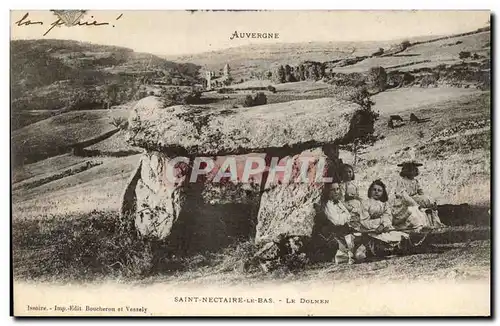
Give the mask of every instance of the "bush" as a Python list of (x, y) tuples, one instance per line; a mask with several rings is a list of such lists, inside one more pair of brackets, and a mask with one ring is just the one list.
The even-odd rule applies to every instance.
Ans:
[(258, 93), (257, 93), (255, 98), (254, 101), (254, 105), (263, 105), (267, 104), (267, 97), (264, 93), (260, 92)]
[(186, 88), (168, 88), (162, 90), (160, 96), (163, 100), (166, 106), (178, 105), (187, 104), (197, 104), (201, 103), (201, 92), (192, 88), (184, 89)]
[(435, 86), (437, 83), (438, 78), (437, 76), (433, 74), (428, 74), (430, 75), (426, 75), (421, 79), (420, 86), (423, 87)]
[(94, 211), (86, 215), (49, 217), (38, 220), (19, 220), (13, 223), (13, 246), (14, 272), (17, 277), (33, 279), (52, 277), (60, 279), (91, 280), (99, 278), (105, 275), (137, 277), (149, 273), (152, 266), (151, 252), (145, 242), (135, 237), (133, 232), (126, 230), (115, 213), (108, 213)]
[(403, 40), (405, 41), (401, 42), (401, 46), (403, 50), (407, 49), (411, 44), (408, 40)]
[(252, 96), (251, 95), (247, 95), (245, 98), (244, 105), (245, 107), (249, 107), (253, 106), (254, 100)]
[(468, 51), (461, 51), (459, 54), (459, 58), (462, 59), (470, 58), (471, 57), (471, 53)]
[(333, 85), (340, 86), (354, 87), (357, 88), (362, 87), (366, 85), (366, 78), (363, 74), (359, 73), (336, 73), (333, 77), (329, 83)]
[(387, 83), (387, 87), (390, 88), (409, 86), (412, 85), (415, 80), (415, 78), (412, 74), (408, 72), (403, 72), (397, 71), (395, 72), (391, 72), (388, 74)]
[(387, 74), (384, 68), (380, 66), (378, 67), (372, 67), (369, 71), (367, 78), (367, 83), (368, 85), (373, 91), (378, 92), (384, 91), (387, 87)]
[(267, 104), (267, 99), (266, 95), (262, 92), (258, 92), (255, 97), (250, 96), (252, 95), (247, 95), (245, 99), (244, 106), (246, 107), (250, 107)]
[(124, 117), (115, 117), (111, 120), (110, 124), (116, 127), (116, 128), (125, 129), (127, 129), (126, 128), (128, 124), (128, 120)]
[(276, 88), (274, 86), (270, 85), (268, 87), (267, 85), (267, 90), (273, 93), (276, 93)]
[(379, 50), (373, 53), (372, 56), (379, 56), (383, 54), (384, 53), (384, 49), (383, 48), (379, 48)]

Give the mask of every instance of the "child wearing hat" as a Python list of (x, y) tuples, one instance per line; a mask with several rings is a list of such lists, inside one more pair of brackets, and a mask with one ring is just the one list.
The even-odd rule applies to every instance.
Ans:
[(395, 201), (393, 207), (393, 221), (394, 225), (400, 228), (415, 227), (441, 227), (445, 225), (441, 222), (438, 215), (436, 202), (428, 196), (426, 196), (419, 182), (416, 178), (419, 174), (419, 167), (424, 164), (413, 161), (407, 161), (397, 165), (402, 168), (400, 174), (401, 178), (397, 182), (395, 188)]

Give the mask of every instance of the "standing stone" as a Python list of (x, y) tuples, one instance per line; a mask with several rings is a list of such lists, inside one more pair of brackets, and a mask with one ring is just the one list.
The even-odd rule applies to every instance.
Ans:
[[(283, 174), (278, 174), (274, 180), (267, 180), (261, 199), (255, 241), (258, 245), (269, 241), (280, 242), (283, 238), (296, 237), (311, 237), (315, 223), (315, 219), (321, 206), (325, 184), (316, 178), (318, 170), (329, 171), (338, 163), (338, 156), (328, 156), (320, 147), (310, 151), (306, 151), (294, 156), (288, 156), (281, 159), (279, 165), (284, 167), (290, 158), (293, 162), (291, 177), (288, 183), (282, 179)], [(301, 176), (301, 163), (297, 158), (311, 156), (314, 160), (310, 162), (307, 174), (308, 181), (294, 182)], [(320, 161), (327, 163), (322, 168)], [(320, 176), (330, 176), (323, 172)], [(334, 151), (334, 155), (339, 153)]]
[(144, 155), (125, 191), (122, 209), (122, 218), (131, 219), (134, 223), (136, 229), (140, 235), (160, 240), (164, 239), (171, 233), (172, 227), (181, 213), (185, 205), (188, 172), (187, 165), (183, 163), (176, 164), (176, 168), (172, 169), (177, 181), (169, 176), (167, 168), (170, 158), (165, 154), (152, 151)]

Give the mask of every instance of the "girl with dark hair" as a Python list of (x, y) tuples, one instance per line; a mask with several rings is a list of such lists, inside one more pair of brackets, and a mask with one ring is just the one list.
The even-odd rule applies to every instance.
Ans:
[(353, 181), (355, 179), (355, 175), (354, 170), (352, 166), (348, 164), (343, 164), (342, 169), (341, 178), (342, 176), (342, 184), (345, 198), (346, 202), (353, 199), (359, 200), (358, 188), (357, 187)]
[(342, 171), (341, 175), (342, 179), (341, 185), (343, 193), (343, 200), (345, 204), (349, 211), (359, 211), (361, 204), (360, 196), (359, 195), (358, 188), (353, 181), (355, 178), (354, 168), (348, 164), (343, 164)]
[(375, 229), (379, 233), (385, 230), (392, 228), (392, 218), (390, 206), (387, 202), (388, 200), (388, 195), (385, 184), (380, 180), (374, 180), (369, 188), (367, 195), (368, 199), (364, 201), (363, 206), (366, 213), (362, 223), (369, 229)]
[(409, 235), (403, 232), (395, 231), (392, 224), (392, 214), (390, 205), (388, 201), (388, 195), (385, 184), (380, 180), (373, 181), (368, 190), (367, 198), (363, 203), (363, 212), (360, 221), (362, 226), (370, 231), (366, 233), (368, 237), (366, 244), (372, 254), (377, 255), (381, 251), (385, 251), (400, 248), (404, 245), (409, 238)]
[(326, 218), (331, 224), (331, 231), (338, 245), (334, 259), (335, 263), (339, 264), (344, 263), (353, 264), (362, 260), (365, 258), (366, 247), (361, 247), (360, 236), (355, 234), (356, 229), (351, 226), (358, 220), (358, 216), (351, 214), (343, 201), (343, 193), (341, 184), (337, 182), (334, 182), (327, 187), (327, 200), (324, 207), (324, 211)]

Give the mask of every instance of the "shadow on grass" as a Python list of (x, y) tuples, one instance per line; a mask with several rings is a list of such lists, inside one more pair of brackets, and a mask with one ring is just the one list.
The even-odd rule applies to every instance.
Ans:
[(443, 205), (438, 205), (438, 211), (440, 219), (443, 223), (449, 226), (473, 225), (478, 226), (490, 226), (491, 224), (490, 208), (486, 206), (464, 204), (456, 205), (447, 204)]

